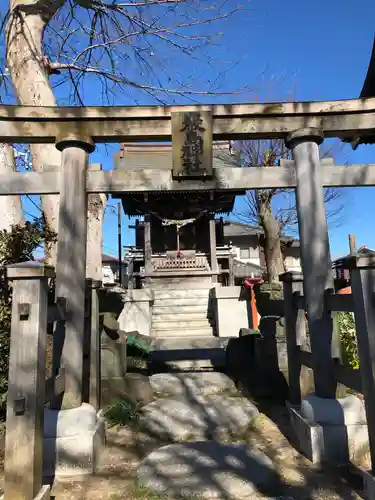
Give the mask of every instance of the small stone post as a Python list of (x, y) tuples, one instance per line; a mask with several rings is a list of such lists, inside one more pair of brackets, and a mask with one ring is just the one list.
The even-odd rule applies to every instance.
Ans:
[(99, 313), (99, 299), (98, 290), (102, 287), (102, 282), (98, 280), (93, 280), (92, 284), (91, 315), (91, 325), (90, 348), (90, 369), (89, 402), (96, 410), (100, 410), (101, 382), (101, 347), (100, 336)]
[(295, 295), (303, 295), (303, 274), (296, 272), (287, 272), (280, 275), (280, 279), (283, 283), (284, 295), (285, 330), (287, 343), (288, 371), (289, 400), (292, 405), (301, 405), (301, 387), (300, 383), (301, 369), (300, 349), (306, 342), (305, 315), (305, 311), (295, 307)]
[(60, 179), (59, 229), (57, 248), (56, 281), (56, 296), (66, 298), (66, 321), (59, 323), (54, 336), (54, 348), (55, 352), (54, 361), (54, 374), (58, 374), (61, 364), (65, 369), (65, 390), (62, 403), (62, 409), (76, 408), (82, 404), (82, 393), (85, 299), (87, 212), (86, 178), (89, 153), (93, 152), (95, 148), (91, 138), (73, 134), (70, 136), (58, 138), (56, 146), (62, 153), (62, 161)]
[(211, 270), (213, 274), (212, 279), (213, 282), (216, 283), (218, 279), (218, 263), (217, 259), (216, 236), (216, 224), (214, 216), (212, 216), (209, 221), (210, 246), (210, 258)]
[(43, 437), (45, 390), (46, 350), (48, 295), (48, 279), (55, 276), (53, 267), (33, 262), (28, 262), (7, 266), (7, 276), (12, 281), (13, 289), (11, 331), (11, 345), (10, 349), (7, 406), (5, 450), (5, 477), (4, 500), (32, 500), (39, 494), (42, 487), (43, 463)]
[(144, 220), (144, 269), (146, 277), (146, 283), (149, 283), (150, 279), (149, 275), (152, 271), (152, 254), (151, 231), (151, 219), (150, 215), (145, 215)]
[(321, 130), (315, 129), (301, 129), (289, 135), (286, 144), (292, 150), (295, 164), (297, 183), (296, 194), (301, 250), (301, 260), (304, 278), (304, 292), (308, 317), (309, 330), (314, 367), (315, 392), (318, 397), (329, 398), (335, 398), (337, 383), (334, 372), (334, 362), (333, 357), (339, 357), (339, 345), (336, 345), (338, 339), (333, 339), (333, 324), (331, 315), (325, 306), (325, 297), (328, 290), (333, 289), (333, 277), (329, 246), (328, 233), (324, 201), (324, 194), (321, 181), (320, 168), (319, 145), (323, 140), (323, 134)]

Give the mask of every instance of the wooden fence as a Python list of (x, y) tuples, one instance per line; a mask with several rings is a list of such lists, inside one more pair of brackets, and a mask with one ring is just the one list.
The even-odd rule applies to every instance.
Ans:
[[(63, 332), (66, 315), (66, 302), (69, 298), (56, 298), (54, 305), (48, 305), (49, 281), (56, 276), (53, 267), (35, 262), (29, 262), (8, 266), (7, 277), (12, 281), (12, 313), (6, 424), (4, 486), (4, 500), (46, 500), (50, 498), (50, 486), (43, 486), (43, 446), (44, 414), (46, 405), (58, 409), (65, 389), (65, 371), (63, 366), (46, 379), (46, 361), (47, 323), (55, 322), (55, 331)], [(83, 388), (82, 400), (89, 403), (99, 410), (100, 403), (100, 349), (98, 296), (97, 291), (101, 283), (87, 280), (85, 323), (86, 328), (85, 343), (86, 348), (83, 363), (86, 384)]]
[[(339, 358), (332, 358), (333, 370), (336, 382), (342, 384), (355, 391), (363, 393), (365, 402), (371, 458), (374, 470), (375, 464), (375, 258), (350, 256), (342, 260), (341, 265), (350, 271), (350, 277), (352, 289), (352, 295), (340, 295), (328, 290), (325, 296), (323, 314), (330, 316), (336, 312), (354, 312), (360, 366), (360, 370), (355, 370), (340, 363)], [(302, 365), (311, 368), (314, 372), (314, 381), (316, 375), (317, 361), (323, 354), (318, 345), (314, 344), (311, 337), (311, 348), (306, 335), (305, 299), (303, 292), (303, 277), (301, 273), (288, 272), (279, 277), (284, 285), (284, 305), (288, 360), (289, 390), (289, 400), (291, 404), (296, 406), (301, 404), (301, 393), (300, 378)]]

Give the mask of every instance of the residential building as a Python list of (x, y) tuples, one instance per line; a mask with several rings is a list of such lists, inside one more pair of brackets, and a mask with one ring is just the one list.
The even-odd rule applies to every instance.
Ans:
[[(121, 283), (120, 282), (119, 268), (120, 268), (119, 262), (120, 262), (118, 258), (105, 254), (103, 254), (102, 259), (103, 285), (109, 286)], [(123, 261), (122, 264), (122, 285), (126, 287), (127, 281), (127, 263)]]
[[(242, 223), (230, 221), (224, 222), (224, 243), (230, 245), (234, 259), (234, 265), (241, 269), (241, 275), (246, 274), (250, 277), (254, 277), (261, 276), (265, 270), (266, 262), (262, 244), (264, 233), (262, 228), (247, 225)], [(291, 271), (301, 271), (300, 252), (299, 240), (289, 237), (282, 237), (281, 240), (285, 263), (286, 270)]]

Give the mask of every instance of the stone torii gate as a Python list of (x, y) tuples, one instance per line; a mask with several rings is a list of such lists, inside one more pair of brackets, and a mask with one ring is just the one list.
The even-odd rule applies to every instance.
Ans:
[[(46, 108), (7, 106), (0, 106), (0, 142), (15, 143), (54, 143), (62, 153), (61, 173), (48, 171), (44, 173), (14, 173), (0, 176), (0, 194), (60, 194), (59, 233), (57, 252), (56, 281), (57, 296), (66, 298), (68, 311), (61, 360), (65, 368), (66, 383), (64, 409), (81, 405), (86, 249), (87, 193), (121, 193), (138, 191), (231, 190), (282, 187), (296, 188), (301, 244), (302, 262), (305, 278), (310, 335), (321, 355), (316, 360), (316, 393), (325, 397), (334, 397), (335, 389), (331, 353), (331, 323), (323, 314), (323, 298), (325, 290), (332, 288), (330, 256), (322, 187), (368, 185), (375, 185), (375, 165), (320, 166), (319, 145), (325, 137), (338, 137), (346, 141), (371, 134), (375, 128), (375, 99), (342, 101), (173, 107)], [(181, 163), (171, 171), (129, 169), (106, 171), (88, 171), (88, 157), (95, 148), (95, 143), (139, 141), (170, 141), (175, 134), (172, 130), (172, 121), (191, 114), (203, 117), (208, 129), (208, 149), (212, 140), (221, 140), (282, 138), (293, 151), (294, 162), (283, 162), (281, 166), (258, 169), (243, 169), (227, 167), (216, 170), (206, 163), (201, 173), (181, 177)], [(206, 154), (207, 146), (202, 151), (202, 157)], [(320, 336), (322, 329), (328, 333)]]
[[(13, 173), (0, 176), (0, 195), (45, 194), (60, 194), (60, 199), (56, 275), (56, 295), (66, 299), (65, 332), (55, 334), (61, 341), (61, 352), (55, 365), (55, 375), (62, 364), (65, 371), (64, 409), (81, 406), (83, 379), (82, 373), (84, 329), (86, 260), (87, 193), (110, 193), (118, 195), (127, 192), (214, 190), (229, 191), (283, 187), (296, 188), (304, 287), (312, 348), (316, 395), (324, 398), (335, 398), (336, 382), (332, 352), (332, 318), (326, 311), (324, 298), (327, 290), (333, 288), (327, 226), (324, 204), (323, 187), (344, 186), (375, 185), (375, 165), (356, 165), (334, 166), (332, 162), (320, 162), (319, 145), (326, 137), (338, 137), (345, 141), (366, 141), (366, 137), (375, 134), (375, 98), (343, 101), (172, 107), (124, 107), (52, 108), (0, 106), (0, 143), (54, 143), (62, 153), (61, 172), (27, 173)], [(94, 151), (96, 143), (154, 142), (181, 141), (182, 124), (185, 118), (204, 121), (201, 170), (190, 171), (177, 155), (173, 170), (133, 169), (104, 171), (88, 169), (89, 154)], [(213, 169), (208, 151), (213, 140), (266, 139), (282, 138), (293, 153), (294, 161), (284, 162), (279, 166), (256, 169), (225, 168)], [(375, 420), (372, 407), (368, 412), (369, 431), (375, 437)], [(374, 366), (364, 366), (362, 376), (375, 380)], [(375, 384), (369, 384), (369, 390), (369, 400), (375, 401)], [(371, 356), (375, 359), (375, 346)], [(173, 123), (181, 123), (177, 129)]]

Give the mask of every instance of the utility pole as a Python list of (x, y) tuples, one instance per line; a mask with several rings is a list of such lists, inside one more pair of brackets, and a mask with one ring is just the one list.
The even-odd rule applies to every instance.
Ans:
[(121, 287), (122, 285), (122, 236), (121, 232), (122, 228), (121, 219), (121, 204), (119, 201), (117, 207), (118, 208), (117, 212), (118, 216), (118, 252), (119, 268), (118, 266), (119, 272), (119, 281)]
[(356, 242), (356, 236), (353, 234), (349, 234), (349, 243), (350, 253), (351, 255), (355, 255), (357, 251)]

